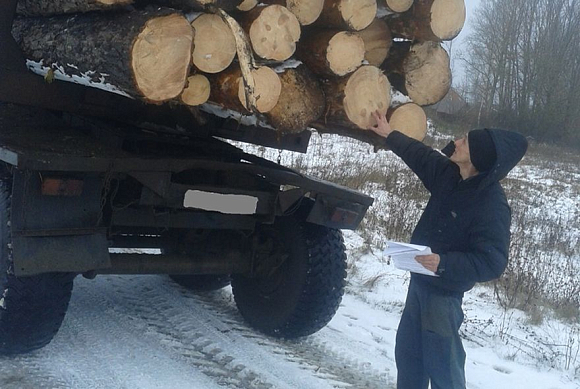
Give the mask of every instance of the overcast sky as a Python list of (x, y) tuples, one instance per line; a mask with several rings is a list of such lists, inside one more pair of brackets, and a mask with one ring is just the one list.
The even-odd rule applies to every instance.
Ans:
[[(473, 23), (474, 19), (474, 11), (479, 5), (482, 0), (465, 0), (466, 8), (466, 22), (464, 27), (462, 31), (458, 36), (453, 42), (453, 51), (460, 51), (464, 53), (464, 55), (468, 55), (465, 45), (464, 41), (471, 31), (471, 27)], [(463, 79), (464, 75), (464, 66), (462, 61), (455, 59), (452, 65), (453, 69), (454, 83), (455, 85)]]

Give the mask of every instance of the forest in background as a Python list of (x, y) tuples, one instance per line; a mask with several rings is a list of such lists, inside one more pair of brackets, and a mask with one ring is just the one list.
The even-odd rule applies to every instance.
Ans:
[(468, 109), (461, 117), (471, 126), (500, 127), (514, 129), (538, 141), (580, 148), (580, 2), (572, 0), (482, 0), (471, 22), (472, 32), (468, 35), (464, 49), (455, 55), (465, 64), (465, 79), (455, 83), (459, 91), (469, 101)]

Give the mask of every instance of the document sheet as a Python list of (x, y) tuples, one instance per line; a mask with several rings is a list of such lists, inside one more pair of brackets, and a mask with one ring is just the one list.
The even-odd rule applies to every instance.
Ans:
[(398, 242), (389, 241), (383, 253), (384, 255), (393, 260), (395, 267), (400, 269), (422, 274), (438, 277), (435, 273), (429, 270), (415, 260), (415, 256), (420, 255), (432, 254), (430, 247)]

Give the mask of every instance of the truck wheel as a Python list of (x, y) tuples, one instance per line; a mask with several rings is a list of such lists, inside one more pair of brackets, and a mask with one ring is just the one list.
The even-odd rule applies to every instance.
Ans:
[(197, 291), (213, 291), (221, 289), (229, 285), (231, 281), (229, 275), (170, 275), (171, 279), (180, 285), (190, 290)]
[(262, 258), (257, 254), (255, 276), (232, 275), (232, 284), (234, 299), (241, 314), (250, 325), (270, 335), (283, 338), (295, 338), (312, 334), (322, 328), (332, 319), (338, 308), (344, 292), (346, 272), (346, 257), (342, 234), (339, 230), (329, 228), (300, 221), (291, 216), (277, 219), (273, 226), (263, 227), (259, 237), (261, 243), (260, 247), (268, 249), (269, 255)]
[(10, 242), (10, 207), (11, 193), (8, 182), (0, 181), (0, 294), (0, 348), (0, 354), (5, 355), (29, 352), (47, 345), (53, 338), (58, 331), (65, 315), (71, 295), (74, 278), (74, 274), (57, 273), (45, 274), (37, 276), (19, 278), (14, 275)]

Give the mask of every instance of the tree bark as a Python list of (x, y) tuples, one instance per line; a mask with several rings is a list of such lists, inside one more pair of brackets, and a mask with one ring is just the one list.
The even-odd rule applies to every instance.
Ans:
[(17, 14), (25, 16), (47, 16), (72, 13), (80, 13), (99, 10), (109, 10), (119, 8), (133, 3), (133, 0), (47, 0), (19, 0), (17, 4)]
[(219, 15), (211, 14), (202, 14), (192, 22), (192, 26), (195, 32), (194, 40), (193, 59), (193, 64), (200, 70), (207, 73), (217, 73), (222, 71), (229, 67), (236, 55), (236, 43), (235, 38), (229, 26)]
[(390, 124), (391, 128), (403, 133), (408, 136), (421, 141), (425, 138), (427, 131), (427, 118), (425, 112), (419, 105), (412, 103), (406, 103), (393, 108), (390, 108), (387, 114), (387, 118)]
[(133, 97), (156, 103), (175, 98), (182, 92), (188, 75), (191, 61), (193, 31), (187, 20), (181, 15), (169, 10), (158, 11), (136, 11), (129, 13), (99, 14), (95, 13), (61, 17), (17, 19), (14, 24), (13, 35), (28, 59), (42, 63), (69, 75), (78, 77), (96, 84), (110, 84)]
[(296, 17), (302, 26), (309, 25), (315, 22), (320, 16), (324, 7), (325, 0), (264, 0), (263, 2), (267, 4), (277, 4), (285, 7), (296, 16)]
[(343, 76), (353, 72), (361, 65), (364, 59), (365, 51), (364, 40), (356, 33), (346, 31), (326, 30), (317, 30), (312, 35), (306, 36), (298, 47), (296, 55), (305, 65), (317, 75), (329, 77)]
[(466, 13), (464, 0), (415, 0), (413, 6), (406, 12), (394, 15), (386, 19), (394, 37), (420, 41), (437, 41), (450, 40), (456, 37), (463, 28), (465, 21)]
[(385, 0), (387, 8), (393, 12), (399, 13), (408, 11), (410, 9), (414, 2), (414, 0)]
[(360, 68), (351, 75), (338, 80), (328, 81), (324, 87), (327, 104), (327, 108), (324, 119), (325, 123), (336, 124), (343, 127), (365, 129), (376, 123), (371, 113), (377, 111), (386, 114), (391, 102), (390, 89), (390, 84), (386, 76), (376, 67), (368, 65)]
[[(223, 72), (211, 75), (208, 75), (211, 87), (211, 91), (209, 101), (222, 107), (243, 113), (250, 112), (246, 102), (246, 93), (244, 88), (241, 69), (235, 64)], [(281, 84), (279, 76), (271, 69), (267, 67), (259, 67), (251, 72), (255, 84), (254, 91), (254, 95), (256, 98), (256, 108), (259, 112), (264, 113), (273, 109), (276, 105), (279, 99), (281, 91)]]
[(324, 28), (332, 28), (358, 31), (368, 27), (375, 17), (377, 13), (377, 5), (376, 0), (325, 0), (324, 8), (320, 16), (314, 24)]
[(383, 63), (382, 67), (387, 73), (390, 81), (395, 88), (412, 99), (418, 105), (429, 105), (437, 103), (448, 93), (451, 85), (451, 75), (449, 55), (438, 42), (430, 42), (418, 43), (411, 46), (409, 42), (395, 42), (389, 54), (389, 58)]
[(325, 105), (325, 101), (321, 86), (315, 76), (304, 65), (298, 66), (300, 67), (287, 69), (284, 73), (280, 74), (280, 80), (282, 84), (282, 92), (276, 106), (270, 111), (266, 115), (271, 125), (279, 131), (284, 132), (298, 133), (306, 129), (309, 124), (320, 118), (324, 111)]
[(392, 44), (392, 38), (390, 30), (385, 22), (381, 19), (376, 18), (366, 29), (364, 29), (358, 32), (359, 36), (363, 39), (365, 50), (365, 60), (371, 65), (379, 67), (384, 61), (387, 58), (389, 50)]
[(296, 42), (300, 39), (301, 31), (300, 25), (296, 17), (289, 10), (282, 6), (278, 5), (271, 5), (267, 6), (258, 6), (247, 12), (242, 14), (237, 18), (240, 24), (248, 34), (252, 45), (253, 51), (260, 57), (264, 59), (278, 61), (283, 61), (291, 57), (294, 53), (296, 49)]
[(196, 74), (188, 77), (187, 84), (185, 88), (180, 96), (180, 101), (184, 104), (191, 106), (197, 106), (203, 104), (207, 102), (209, 98), (211, 89), (210, 83), (207, 77), (201, 74)]
[(158, 4), (162, 6), (182, 10), (187, 12), (192, 11), (201, 11), (206, 10), (211, 7), (217, 7), (229, 11), (234, 10), (241, 4), (242, 0), (138, 0), (136, 1)]

